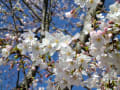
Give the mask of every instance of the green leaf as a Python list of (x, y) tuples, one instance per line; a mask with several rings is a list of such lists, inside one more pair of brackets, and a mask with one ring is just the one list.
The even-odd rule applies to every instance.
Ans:
[(15, 55), (14, 58), (17, 59), (20, 57), (17, 55)]

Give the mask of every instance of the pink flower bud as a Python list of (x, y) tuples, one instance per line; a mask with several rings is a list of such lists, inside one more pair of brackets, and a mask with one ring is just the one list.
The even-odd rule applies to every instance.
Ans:
[(12, 69), (14, 65), (13, 63), (10, 63), (10, 69)]
[(75, 9), (71, 10), (70, 12), (66, 12), (65, 15), (68, 19), (69, 18), (73, 17), (76, 11)]
[(72, 14), (73, 14), (77, 11), (74, 9), (69, 12)]
[(112, 28), (111, 24), (110, 26), (109, 24), (108, 28)]
[(51, 63), (55, 63), (55, 61), (53, 59)]
[(17, 68), (17, 72), (18, 71), (21, 69)]
[(108, 28), (106, 26), (104, 29), (104, 32), (107, 32)]
[(49, 74), (46, 74), (45, 77), (48, 78), (49, 76)]
[(116, 0), (116, 2), (120, 3), (120, 0)]
[(112, 21), (107, 22), (110, 24), (114, 24), (114, 22)]
[(37, 69), (33, 66), (32, 65), (32, 70), (36, 70)]
[(101, 21), (97, 21), (98, 24), (101, 24)]

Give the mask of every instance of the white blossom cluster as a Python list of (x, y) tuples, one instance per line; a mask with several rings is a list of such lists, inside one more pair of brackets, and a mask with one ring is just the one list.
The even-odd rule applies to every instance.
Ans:
[[(57, 88), (58, 85), (61, 89), (65, 89), (63, 88), (67, 87), (70, 89), (72, 85), (78, 86), (82, 85), (84, 88), (84, 86), (88, 86), (89, 88), (93, 88), (95, 87), (100, 88), (100, 84), (99, 86), (100, 80), (99, 81), (100, 76), (96, 73), (94, 73), (91, 77), (91, 78), (84, 80), (83, 76), (88, 76), (88, 73), (94, 72), (98, 67), (106, 66), (110, 67), (110, 65), (115, 65), (115, 68), (117, 68), (117, 73), (119, 73), (120, 68), (119, 63), (120, 65), (120, 57), (119, 52), (105, 53), (105, 50), (107, 50), (107, 46), (106, 46), (111, 40), (111, 36), (103, 31), (99, 30), (97, 31), (91, 31), (90, 34), (90, 44), (88, 44), (89, 46), (89, 52), (91, 56), (87, 55), (83, 50), (82, 52), (78, 54), (70, 45), (72, 42), (80, 37), (79, 34), (77, 34), (73, 37), (72, 37), (69, 35), (65, 35), (61, 32), (57, 32), (53, 33), (45, 32), (45, 38), (43, 38), (41, 44), (37, 38), (35, 38), (35, 34), (31, 31), (28, 32), (21, 35), (20, 43), (17, 46), (17, 47), (21, 52), (21, 54), (26, 55), (28, 55), (29, 53), (30, 58), (37, 66), (40, 65), (40, 69), (45, 69), (49, 67), (47, 63), (42, 57), (43, 55), (48, 54), (51, 56), (53, 56), (55, 52), (59, 52), (59, 56), (58, 58), (59, 60), (57, 61), (52, 69), (54, 71), (52, 71), (55, 76), (55, 79), (56, 87), (52, 86), (47, 86), (48, 90), (53, 90)], [(4, 47), (2, 50), (2, 54), (4, 58), (5, 57), (9, 56), (10, 52), (7, 52), (7, 48), (11, 48), (7, 45), (5, 49)], [(93, 64), (91, 60), (94, 59), (95, 57), (98, 61), (98, 63), (94, 64)], [(88, 82), (90, 82), (91, 80), (92, 84)], [(93, 72), (92, 70), (93, 68)]]
[[(87, 75), (86, 69), (88, 68), (88, 64), (91, 60), (91, 57), (90, 57), (86, 55), (81, 53), (82, 54), (77, 55), (75, 58), (73, 58), (74, 56), (76, 54), (70, 55), (73, 56), (73, 57), (69, 57), (68, 54), (66, 55), (65, 53), (61, 58), (60, 56), (59, 62), (55, 64), (55, 66), (54, 71), (56, 76), (55, 81), (56, 82), (57, 82), (61, 89), (65, 89), (63, 88), (68, 87), (70, 90), (72, 84), (73, 85), (78, 86), (83, 85), (82, 79), (83, 81), (83, 77), (82, 75), (88, 76)], [(68, 58), (72, 59), (73, 60), (67, 61), (65, 60)], [(67, 50), (67, 52), (65, 51), (67, 53), (69, 52)]]
[(110, 52), (108, 51), (113, 49), (113, 46), (108, 47), (107, 44), (109, 44), (111, 41), (111, 36), (108, 34), (105, 35), (103, 31), (99, 30), (98, 31), (94, 31), (90, 32), (90, 44), (91, 42), (90, 49), (90, 54), (95, 57), (96, 57), (96, 59), (101, 61), (102, 65), (108, 66), (109, 67), (111, 65), (115, 65), (117, 69), (118, 74), (120, 73), (119, 69), (120, 71), (120, 65), (119, 67), (120, 61), (120, 55), (119, 50), (116, 50), (112, 52)]
[(115, 2), (114, 4), (110, 5), (109, 9), (110, 7), (110, 10), (108, 14), (107, 13), (107, 18), (110, 20), (115, 22), (116, 23), (120, 24), (120, 6), (119, 2)]
[(21, 35), (21, 38), (23, 38), (22, 43), (19, 43), (17, 46), (17, 48), (22, 52), (20, 53), (24, 55), (29, 54), (29, 56), (30, 56), (32, 61), (35, 62), (35, 65), (40, 65), (40, 69), (44, 69), (47, 68), (47, 63), (45, 62), (44, 61), (41, 57), (41, 55), (45, 54), (45, 52), (41, 49), (43, 48), (43, 44), (40, 43), (37, 39), (36, 37), (35, 39), (35, 34), (31, 31), (27, 32), (29, 33), (25, 33)]
[[(44, 36), (46, 37), (42, 38), (42, 42), (41, 42), (36, 38), (34, 33), (32, 31), (22, 34), (18, 41), (17, 47), (22, 55), (27, 55), (31, 58), (30, 59), (34, 64), (35, 65), (40, 66), (40, 69), (46, 69), (51, 71), (48, 71), (53, 73), (50, 75), (55, 75), (54, 83), (48, 80), (48, 85), (47, 89), (50, 90), (56, 90), (56, 88), (61, 88), (62, 90), (67, 87), (67, 88), (71, 89), (71, 86), (80, 86), (80, 85), (84, 87), (86, 86), (90, 88), (96, 88), (100, 89), (103, 86), (110, 85), (110, 83), (115, 84), (113, 83), (118, 84), (115, 88), (119, 88), (117, 87), (118, 86), (120, 86), (119, 81), (117, 75), (120, 74), (120, 49), (116, 47), (120, 46), (120, 45), (119, 41), (117, 37), (114, 37), (116, 33), (116, 31), (111, 29), (118, 29), (119, 31), (120, 27), (119, 26), (115, 26), (116, 23), (120, 25), (120, 4), (117, 2), (110, 6), (110, 11), (107, 16), (107, 20), (108, 19), (115, 22), (115, 24), (112, 22), (106, 23), (101, 14), (97, 15), (98, 18), (100, 18), (100, 23), (95, 22), (99, 25), (99, 28), (94, 30), (91, 24), (91, 17), (89, 14), (87, 17), (87, 21), (85, 22), (84, 33), (86, 34), (90, 34), (90, 37), (88, 42), (84, 44), (83, 48), (81, 48), (80, 53), (77, 52), (72, 45), (73, 42), (77, 43), (77, 39), (79, 39), (80, 39), (80, 34), (77, 33), (75, 36), (66, 35), (61, 32), (58, 32), (50, 33), (46, 31)], [(75, 0), (75, 3), (81, 6), (82, 7), (86, 6), (89, 8), (95, 8), (100, 1), (101, 0)], [(12, 47), (8, 45), (6, 45), (2, 50), (2, 56), (6, 58), (10, 55)], [(58, 60), (50, 65), (49, 60), (44, 59), (43, 56), (48, 57), (52, 57), (57, 51), (58, 53)], [(65, 15), (70, 18), (75, 15), (76, 10), (71, 10), (71, 12), (67, 12)], [(79, 41), (77, 46), (82, 47), (80, 40)], [(89, 77), (89, 78), (84, 80), (84, 76)], [(45, 89), (41, 87), (40, 90), (41, 90)], [(2, 59), (0, 59), (1, 64), (2, 63)], [(110, 79), (113, 82), (109, 82)], [(36, 86), (36, 83), (34, 83), (34, 86)], [(99, 69), (98, 71), (96, 70)]]
[(70, 44), (71, 42), (79, 37), (79, 36), (77, 33), (72, 39), (72, 37), (68, 35), (64, 35), (63, 33), (59, 32), (60, 33), (55, 33), (51, 34), (47, 32), (45, 32), (45, 38), (42, 39), (42, 43), (41, 43), (34, 37), (34, 33), (31, 32), (31, 31), (28, 33), (26, 33), (20, 36), (23, 38), (22, 43), (18, 44), (17, 47), (19, 49), (20, 49), (22, 54), (26, 54), (29, 53), (31, 57), (31, 60), (37, 64), (34, 65), (40, 65), (40, 66), (41, 69), (45, 69), (47, 67), (47, 63), (39, 56), (41, 56), (45, 54), (49, 53), (51, 57), (57, 50), (59, 53), (59, 60), (55, 65), (53, 69), (53, 72), (56, 77), (55, 78), (55, 82), (57, 82), (57, 86), (58, 84), (61, 89), (65, 88), (66, 86), (70, 88), (72, 84), (78, 86), (82, 84), (82, 79), (83, 81), (82, 75), (88, 76), (86, 71), (88, 67), (88, 63), (91, 61), (91, 57), (83, 53), (77, 54), (76, 53), (70, 46)]
[(101, 0), (74, 0), (75, 4), (80, 5), (81, 9), (82, 8), (86, 6), (87, 8), (91, 8), (95, 9), (97, 5), (100, 1)]

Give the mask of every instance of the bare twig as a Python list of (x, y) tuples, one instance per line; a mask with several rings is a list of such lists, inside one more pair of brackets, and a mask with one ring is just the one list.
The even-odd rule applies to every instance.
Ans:
[[(27, 88), (31, 87), (29, 86), (32, 82), (33, 81), (32, 77), (36, 77), (35, 76), (39, 67), (34, 65), (34, 61), (32, 66), (36, 67), (35, 68), (35, 70), (30, 69), (27, 74), (27, 75), (23, 81), (19, 86), (19, 88), (25, 89), (23, 88), (25, 88), (25, 84), (27, 83), (28, 87)], [(48, 4), (48, 0), (44, 0), (44, 3), (45, 7), (44, 5), (43, 10), (42, 14), (43, 12), (42, 24), (42, 29), (45, 31), (46, 31), (45, 26), (46, 28), (46, 20), (47, 10), (48, 6), (47, 8)], [(27, 5), (30, 10), (31, 8), (25, 1), (25, 0), (22, 1)], [(41, 27), (40, 27), (36, 29), (35, 32), (38, 32), (41, 28)], [(49, 31), (48, 29), (47, 31)], [(33, 12), (34, 12), (34, 11), (33, 10)], [(42, 38), (41, 37), (41, 39), (42, 39)], [(25, 72), (25, 71), (24, 70), (24, 72)], [(26, 82), (26, 81), (27, 81), (28, 82)]]
[(41, 18), (40, 17), (34, 9), (24, 0), (22, 0), (24, 4), (28, 7), (37, 18), (40, 22), (41, 20)]
[(17, 76), (16, 88), (18, 88), (19, 84), (19, 77), (20, 71), (18, 71)]

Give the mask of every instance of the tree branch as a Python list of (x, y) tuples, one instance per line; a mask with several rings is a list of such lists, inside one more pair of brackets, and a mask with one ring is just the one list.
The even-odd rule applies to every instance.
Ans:
[[(84, 29), (84, 23), (83, 26), (81, 28), (80, 37), (80, 41), (84, 43), (85, 42), (87, 42), (89, 38), (89, 34), (87, 34), (85, 35), (83, 31)], [(100, 10), (102, 10), (102, 9), (104, 6), (105, 0), (101, 0), (101, 4), (97, 4), (99, 5), (96, 7), (95, 13), (93, 10), (92, 16), (93, 14), (93, 18), (97, 19), (96, 16), (96, 12)], [(86, 16), (85, 15), (84, 22), (86, 20)]]
[(37, 18), (40, 22), (41, 20), (41, 18), (40, 17), (34, 9), (24, 0), (22, 0), (24, 4), (28, 7)]
[[(4, 2), (1, 0), (0, 1), (3, 5), (7, 7), (8, 10), (11, 10), (9, 6)], [(23, 24), (19, 17), (17, 16), (15, 15), (17, 14), (14, 14), (16, 18), (22, 26)]]
[[(42, 31), (44, 32), (46, 28), (46, 24), (47, 14), (48, 4), (48, 0), (44, 0), (43, 3), (43, 10), (42, 19), (43, 17), (42, 22)], [(46, 31), (48, 31), (47, 29)]]
[[(35, 67), (35, 70), (30, 69), (28, 72), (27, 76), (26, 77), (23, 81), (19, 86), (19, 88), (25, 89), (26, 80), (27, 78), (27, 84), (29, 89), (30, 86), (29, 85), (31, 84), (33, 80), (32, 77), (35, 77), (38, 69), (39, 67), (34, 65), (34, 61), (32, 65), (33, 66)], [(45, 31), (49, 31), (49, 29), (47, 30), (45, 29), (46, 27), (47, 22), (46, 24), (46, 18), (48, 5), (48, 0), (44, 0), (43, 4), (44, 8), (43, 6), (43, 10), (42, 14), (43, 12), (42, 25), (42, 29), (45, 33)], [(25, 1), (25, 0), (22, 1), (25, 3), (31, 10), (31, 8)], [(41, 28), (40, 26), (38, 29), (37, 28), (35, 32), (38, 32)], [(42, 40), (43, 36), (42, 38), (39, 39)], [(48, 26), (49, 28), (49, 25)]]
[(19, 77), (20, 71), (18, 71), (17, 76), (16, 88), (18, 88), (19, 84)]

